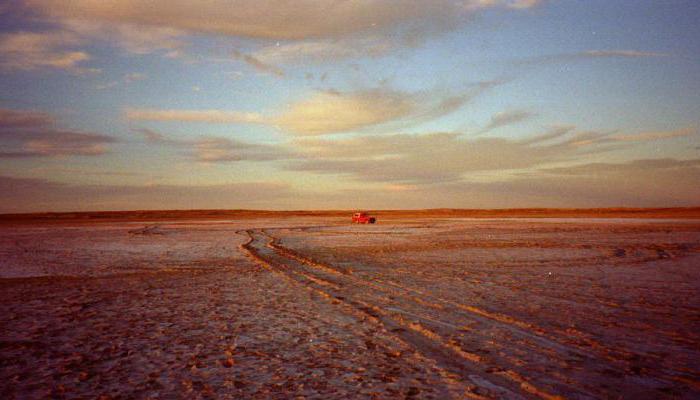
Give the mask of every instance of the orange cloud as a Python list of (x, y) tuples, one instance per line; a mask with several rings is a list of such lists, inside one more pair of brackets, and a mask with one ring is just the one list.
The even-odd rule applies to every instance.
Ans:
[(250, 113), (234, 111), (212, 110), (173, 110), (151, 109), (136, 109), (130, 108), (125, 110), (126, 119), (135, 120), (166, 121), (197, 122), (218, 123), (264, 123), (265, 119), (262, 115), (255, 113)]
[(665, 131), (657, 131), (645, 132), (634, 134), (620, 134), (612, 136), (614, 139), (622, 141), (646, 141), (664, 139), (689, 136), (698, 132), (698, 127), (686, 127), (680, 129)]
[(31, 70), (45, 68), (61, 69), (76, 73), (97, 72), (97, 70), (86, 68), (79, 65), (91, 58), (89, 54), (83, 51), (72, 50), (73, 47), (81, 43), (79, 36), (66, 32), (49, 32), (45, 33), (27, 32), (0, 33), (0, 68), (10, 70)]
[(274, 126), (284, 131), (303, 136), (322, 135), (335, 133), (360, 131), (371, 127), (393, 123), (398, 124), (409, 124), (437, 118), (452, 113), (480, 94), (498, 84), (498, 82), (481, 82), (465, 88), (457, 92), (426, 91), (409, 93), (385, 88), (379, 88), (346, 92), (330, 91), (320, 91), (313, 93), (310, 97), (293, 102), (287, 108), (268, 115), (259, 113), (219, 110), (190, 110), (126, 109), (124, 114), (127, 119), (134, 120), (196, 122), (215, 123), (233, 123), (260, 124)]
[(117, 24), (130, 24), (151, 27), (164, 27), (184, 31), (254, 38), (281, 39), (304, 39), (342, 36), (364, 31), (380, 31), (402, 25), (414, 26), (426, 23), (436, 24), (453, 19), (460, 14), (461, 8), (457, 2), (445, 0), (426, 1), (418, 0), (375, 0), (356, 2), (338, 2), (331, 0), (303, 0), (292, 2), (280, 0), (242, 0), (233, 5), (227, 0), (214, 0), (195, 4), (186, 0), (157, 0), (146, 2), (134, 0), (106, 0), (102, 1), (82, 0), (27, 0), (26, 4), (45, 15), (66, 20), (89, 21)]

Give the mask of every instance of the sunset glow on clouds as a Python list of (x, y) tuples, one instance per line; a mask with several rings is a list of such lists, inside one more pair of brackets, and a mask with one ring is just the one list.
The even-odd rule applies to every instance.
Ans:
[(692, 1), (650, 2), (488, 0), (236, 1), (164, 1), (14, 0), (0, 7), (0, 212), (167, 208), (253, 208), (286, 209), (343, 208), (681, 206), (700, 205), (700, 33), (700, 5)]

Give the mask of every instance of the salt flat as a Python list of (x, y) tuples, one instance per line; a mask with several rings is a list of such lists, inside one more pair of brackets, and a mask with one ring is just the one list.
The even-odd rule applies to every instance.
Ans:
[(0, 227), (0, 394), (4, 398), (85, 397), (124, 398), (142, 397), (235, 398), (513, 398), (697, 398), (700, 393), (700, 222), (696, 220), (632, 219), (502, 219), (396, 218), (369, 225), (349, 225), (346, 218), (316, 216), (216, 221), (113, 222), (49, 225), (40, 223)]

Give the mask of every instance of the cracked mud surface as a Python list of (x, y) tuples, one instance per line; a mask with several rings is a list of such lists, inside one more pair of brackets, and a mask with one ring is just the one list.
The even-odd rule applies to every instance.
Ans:
[(648, 220), (480, 220), (434, 219), (385, 221), (373, 226), (348, 225), (344, 219), (297, 218), (224, 222), (121, 223), (74, 226), (21, 226), (0, 228), (0, 397), (5, 398), (374, 398), (576, 398), (699, 398), (700, 386), (700, 223), (691, 221)]

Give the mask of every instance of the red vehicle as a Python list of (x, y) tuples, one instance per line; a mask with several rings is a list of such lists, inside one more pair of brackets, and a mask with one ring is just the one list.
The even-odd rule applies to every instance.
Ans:
[(366, 212), (357, 212), (359, 213), (354, 213), (352, 217), (352, 222), (355, 223), (365, 224), (370, 223), (368, 224), (373, 224), (376, 222), (376, 218), (374, 217), (369, 216)]

